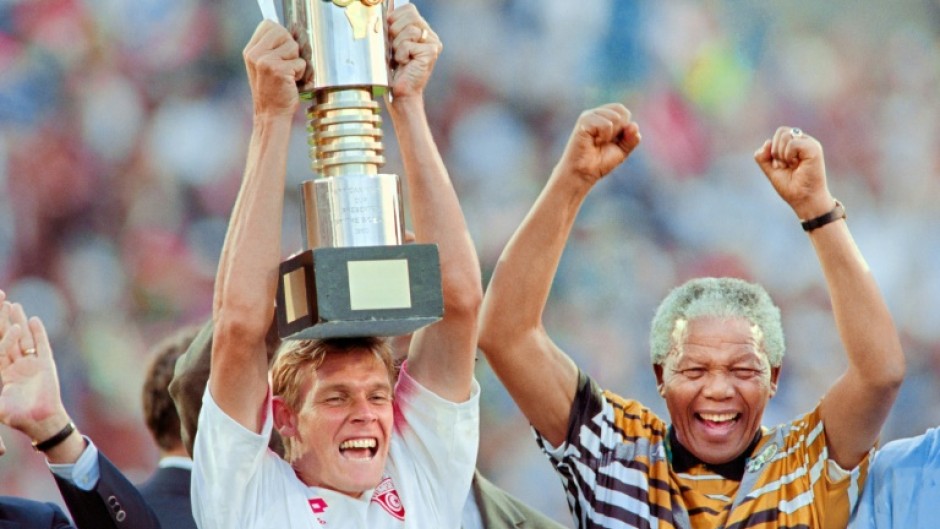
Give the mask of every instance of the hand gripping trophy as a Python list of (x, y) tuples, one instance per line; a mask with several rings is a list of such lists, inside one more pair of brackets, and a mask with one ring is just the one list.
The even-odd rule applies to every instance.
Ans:
[(311, 165), (318, 177), (301, 183), (304, 223), (304, 250), (281, 263), (277, 300), (278, 330), (282, 338), (297, 339), (366, 336), (391, 336), (409, 333), (441, 318), (443, 311), (439, 257), (435, 244), (403, 244), (404, 225), (399, 176), (378, 172), (384, 162), (380, 110), (376, 99), (388, 92), (389, 80), (385, 8), (383, 0), (282, 0), (285, 25), (298, 42), (308, 67), (298, 87), (302, 97), (312, 102), (307, 112)]

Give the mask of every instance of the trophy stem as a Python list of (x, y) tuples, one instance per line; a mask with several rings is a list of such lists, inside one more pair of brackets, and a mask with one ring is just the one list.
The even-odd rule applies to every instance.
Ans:
[(385, 163), (379, 104), (372, 97), (371, 88), (339, 88), (316, 91), (314, 103), (307, 110), (308, 126), (308, 140), (312, 170), (322, 177), (335, 177), (354, 174), (361, 175), (377, 174), (379, 168)]
[(305, 248), (324, 247), (351, 247), (394, 245), (402, 244), (404, 223), (400, 184), (397, 175), (379, 174), (379, 168), (385, 163), (379, 104), (373, 100), (371, 86), (317, 90), (308, 111), (308, 139), (312, 168), (319, 178), (306, 181), (301, 185), (304, 206)]

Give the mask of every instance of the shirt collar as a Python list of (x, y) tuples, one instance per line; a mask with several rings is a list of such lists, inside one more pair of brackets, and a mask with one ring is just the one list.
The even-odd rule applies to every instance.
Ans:
[(667, 452), (672, 468), (677, 472), (686, 472), (697, 466), (701, 466), (729, 480), (740, 481), (743, 477), (747, 461), (761, 439), (761, 431), (756, 432), (754, 438), (748, 447), (738, 456), (730, 461), (719, 464), (709, 464), (702, 461), (694, 455), (679, 442), (674, 427), (670, 426), (668, 430), (667, 441)]
[(160, 468), (180, 468), (190, 470), (192, 470), (193, 466), (192, 458), (177, 456), (168, 456), (160, 459), (158, 466)]

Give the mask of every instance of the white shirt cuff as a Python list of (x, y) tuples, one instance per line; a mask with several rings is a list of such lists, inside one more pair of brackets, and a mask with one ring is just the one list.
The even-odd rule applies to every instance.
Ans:
[(100, 469), (98, 461), (98, 450), (92, 441), (86, 436), (86, 447), (76, 462), (72, 464), (55, 464), (47, 463), (53, 474), (71, 483), (81, 490), (90, 491), (97, 485), (100, 475)]

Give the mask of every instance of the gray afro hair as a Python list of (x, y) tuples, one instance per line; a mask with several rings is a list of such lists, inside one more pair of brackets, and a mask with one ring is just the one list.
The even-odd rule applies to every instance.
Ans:
[(756, 284), (734, 278), (696, 278), (673, 289), (660, 304), (652, 322), (650, 339), (651, 359), (654, 365), (662, 365), (673, 346), (673, 335), (677, 322), (704, 317), (743, 317), (759, 328), (763, 336), (763, 350), (771, 366), (780, 367), (783, 358), (785, 347), (780, 312), (764, 288)]

